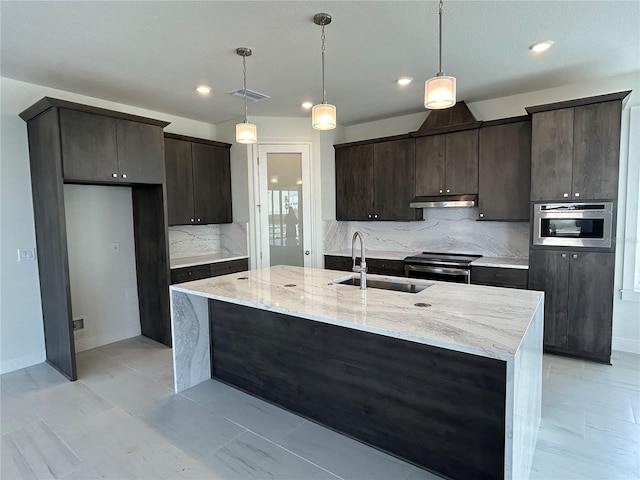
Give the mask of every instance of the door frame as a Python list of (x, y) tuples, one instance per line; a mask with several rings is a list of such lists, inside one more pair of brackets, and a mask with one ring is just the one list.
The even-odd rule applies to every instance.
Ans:
[(318, 207), (315, 206), (314, 171), (312, 148), (312, 142), (268, 142), (250, 145), (249, 178), (253, 188), (249, 189), (249, 217), (250, 223), (249, 234), (250, 269), (269, 267), (270, 255), (267, 249), (265, 256), (264, 246), (268, 246), (268, 229), (261, 229), (261, 197), (263, 189), (260, 182), (260, 167), (261, 155), (265, 156), (269, 153), (300, 153), (302, 157), (302, 167), (303, 183), (306, 177), (307, 188), (303, 188), (303, 216), (303, 231), (304, 237), (302, 241), (304, 249), (310, 251), (310, 255), (303, 255), (306, 267), (315, 267), (319, 265), (316, 250), (318, 230), (315, 222)]

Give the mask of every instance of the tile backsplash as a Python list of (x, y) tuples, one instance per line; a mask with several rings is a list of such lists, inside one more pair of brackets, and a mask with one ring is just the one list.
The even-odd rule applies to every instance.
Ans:
[(174, 226), (168, 228), (170, 255), (171, 259), (214, 254), (247, 255), (247, 223), (232, 223), (227, 224), (194, 225)]
[(408, 222), (348, 222), (326, 221), (324, 225), (324, 241), (325, 251), (333, 251), (351, 247), (351, 236), (355, 230), (361, 230), (365, 237), (366, 249), (408, 252), (428, 251), (439, 252), (481, 254), (485, 256), (508, 257), (528, 257), (529, 245), (529, 222), (507, 222), (477, 221), (477, 208), (432, 208), (424, 210), (424, 221)]

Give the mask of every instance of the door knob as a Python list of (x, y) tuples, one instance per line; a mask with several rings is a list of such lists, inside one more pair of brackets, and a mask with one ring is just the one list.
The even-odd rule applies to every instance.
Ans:
[(305, 255), (310, 255), (310, 251), (309, 250), (305, 250)]
[(125, 179), (127, 178), (127, 175), (126, 174), (122, 174), (122, 178)]
[(112, 173), (112, 177), (115, 178), (117, 178), (117, 173)]

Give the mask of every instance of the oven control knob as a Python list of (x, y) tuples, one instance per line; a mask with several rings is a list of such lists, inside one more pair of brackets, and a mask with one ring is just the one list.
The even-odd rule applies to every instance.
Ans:
[(450, 193), (450, 189), (447, 189), (446, 192), (449, 193)]
[(577, 254), (573, 254), (572, 257), (572, 258), (577, 259), (578, 257), (578, 255)]
[(570, 196), (569, 195), (568, 193), (564, 193), (563, 196), (564, 197), (566, 198)]
[(567, 254), (566, 253), (562, 253), (561, 256), (563, 258), (567, 258)]
[(377, 213), (376, 215), (375, 213), (374, 218), (377, 219), (378, 217)]
[(443, 192), (442, 188), (440, 191), (439, 189), (439, 193), (443, 193)]
[(577, 191), (574, 195), (575, 197), (579, 197), (580, 195)]
[(480, 218), (483, 218), (484, 216), (483, 212), (482, 214), (481, 212), (479, 215)]
[(370, 213), (368, 216), (369, 219), (373, 217), (372, 216)]

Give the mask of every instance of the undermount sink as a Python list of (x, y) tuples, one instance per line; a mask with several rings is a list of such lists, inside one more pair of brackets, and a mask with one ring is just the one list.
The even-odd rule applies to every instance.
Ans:
[[(388, 290), (411, 293), (417, 293), (422, 291), (432, 285), (428, 283), (415, 283), (383, 280), (367, 278), (366, 284), (368, 288), (372, 288)], [(351, 277), (344, 280), (335, 282), (333, 283), (356, 286), (360, 286), (360, 277)]]

